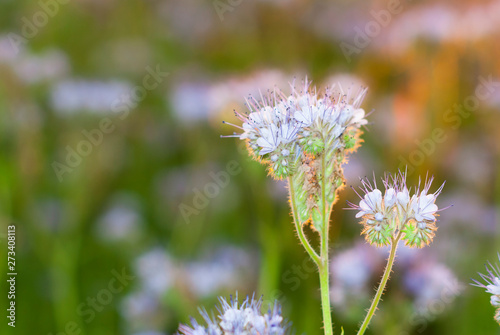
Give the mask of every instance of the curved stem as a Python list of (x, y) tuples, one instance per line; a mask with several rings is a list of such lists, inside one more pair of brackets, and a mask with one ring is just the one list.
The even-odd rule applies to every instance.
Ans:
[(288, 180), (289, 184), (290, 198), (291, 207), (292, 211), (293, 219), (299, 239), (309, 255), (318, 266), (320, 265), (320, 257), (310, 244), (305, 235), (302, 228), (302, 224), (300, 220), (295, 198), (295, 192), (292, 179), (289, 176)]
[(401, 232), (399, 232), (396, 238), (392, 238), (390, 254), (388, 260), (382, 279), (376, 293), (369, 310), (357, 334), (358, 335), (362, 335), (366, 330), (377, 308), (377, 306), (385, 289), (385, 287), (390, 276), (394, 262), (396, 254), (398, 243), (401, 236)]

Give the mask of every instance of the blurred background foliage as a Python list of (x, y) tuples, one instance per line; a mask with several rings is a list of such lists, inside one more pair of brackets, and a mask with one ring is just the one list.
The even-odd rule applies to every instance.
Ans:
[[(17, 329), (1, 324), (3, 334), (171, 334), (202, 306), (212, 310), (218, 295), (263, 295), (266, 303), (277, 297), (296, 334), (320, 334), (321, 319), (318, 280), (293, 232), (284, 183), (270, 180), (261, 166), (248, 158), (239, 140), (218, 138), (220, 134), (230, 134), (235, 130), (220, 121), (235, 121), (232, 110), (244, 111), (244, 96), (277, 86), (287, 91), (288, 82), (308, 76), (316, 84), (367, 85), (370, 91), (363, 105), (371, 122), (363, 135), (364, 143), (345, 166), (347, 185), (358, 186), (360, 176), (393, 172), (408, 165), (410, 186), (429, 171), (438, 183), (448, 182), (437, 205), (455, 205), (442, 213), (434, 245), (418, 252), (402, 249), (388, 290), (370, 330), (371, 334), (498, 334), (488, 294), (467, 285), (488, 259), (494, 261), (499, 248), (498, 217), (500, 198), (499, 144), (500, 86), (490, 83), (487, 97), (474, 100), (476, 89), (484, 90), (484, 80), (500, 82), (500, 21), (500, 1), (401, 1), (396, 13), (389, 12), (393, 2), (377, 1), (260, 0), (169, 1), (65, 0), (18, 1), (3, 0), (0, 12), (0, 232), (2, 255), (6, 255), (6, 225), (17, 225)], [(347, 187), (341, 192), (332, 221), (332, 284), (335, 324), (352, 335), (364, 314), (383, 267), (386, 251), (377, 252), (363, 244), (353, 212), (343, 211), (347, 200), (356, 201), (356, 194)], [(6, 258), (0, 262), (2, 306), (6, 306)], [(144, 79), (151, 71), (163, 74), (152, 89), (145, 89)], [(229, 182), (214, 183), (214, 175), (228, 176)], [(134, 279), (118, 281), (116, 273), (124, 273)], [(84, 134), (94, 134), (95, 145)]]

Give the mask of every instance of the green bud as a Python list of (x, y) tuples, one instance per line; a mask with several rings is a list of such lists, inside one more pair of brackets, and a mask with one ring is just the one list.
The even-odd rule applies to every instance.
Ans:
[(327, 199), (330, 204), (334, 202), (336, 197), (336, 196), (335, 192), (332, 192), (327, 195)]
[(317, 208), (314, 208), (312, 212), (313, 224), (317, 231), (321, 232), (323, 223), (322, 220), (323, 220), (322, 216)]
[(298, 201), (302, 203), (303, 201), (304, 203), (307, 198), (307, 193), (305, 191), (301, 190), (298, 192), (297, 199)]
[(365, 228), (361, 233), (365, 235), (365, 239), (371, 244), (379, 247), (389, 245), (394, 232), (394, 230), (391, 226), (387, 224), (375, 225), (371, 225), (365, 224)]
[(354, 137), (346, 134), (347, 135), (344, 135), (345, 148), (347, 149), (351, 149), (355, 147), (356, 143), (356, 141)]
[(333, 173), (335, 169), (335, 164), (332, 164), (332, 162), (328, 162), (327, 166), (326, 167), (326, 177), (329, 178)]
[(434, 235), (434, 229), (435, 231), (434, 223), (430, 223), (423, 229), (419, 229), (416, 222), (411, 222), (406, 225), (402, 230), (403, 234), (402, 238), (407, 246), (421, 248), (431, 243), (433, 239)]
[(333, 186), (331, 182), (327, 180), (325, 187), (325, 192), (327, 195), (331, 193), (332, 191)]
[(304, 210), (299, 210), (300, 220), (302, 222), (304, 222), (308, 220), (310, 216), (308, 211), (307, 208), (302, 209)]
[(272, 169), (272, 173), (276, 178), (280, 179), (287, 178), (290, 174), (290, 168), (287, 161), (283, 159), (280, 159), (273, 164)]
[(320, 153), (324, 150), (324, 143), (320, 138), (316, 137), (310, 137), (308, 138), (304, 138), (302, 142), (303, 150), (308, 153), (316, 155)]
[(305, 203), (298, 202), (297, 205), (297, 209), (300, 211), (298, 212), (307, 211), (307, 207)]

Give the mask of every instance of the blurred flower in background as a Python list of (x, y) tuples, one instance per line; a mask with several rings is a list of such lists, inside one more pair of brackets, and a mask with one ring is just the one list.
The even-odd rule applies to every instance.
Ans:
[(102, 240), (108, 242), (128, 241), (133, 242), (141, 238), (144, 229), (142, 220), (139, 210), (138, 200), (131, 194), (119, 194), (112, 198), (110, 204), (103, 215), (99, 219), (96, 227), (97, 237)]
[(217, 81), (212, 80), (184, 81), (179, 79), (180, 83), (174, 87), (170, 97), (173, 106), (173, 110), (179, 120), (187, 124), (209, 120), (216, 120), (220, 122), (219, 118), (226, 111), (236, 108), (242, 108), (241, 100), (250, 95), (259, 96), (261, 92), (265, 93), (274, 87), (288, 88), (287, 77), (281, 72), (277, 70), (264, 70), (245, 76), (234, 76)]
[(405, 287), (414, 297), (414, 303), (417, 310), (426, 309), (424, 310), (432, 309), (437, 302), (444, 304), (449, 304), (453, 303), (454, 298), (462, 292), (464, 284), (460, 284), (452, 271), (445, 266), (434, 261), (426, 259), (425, 262), (421, 260), (412, 265), (404, 275), (404, 283)]
[(332, 259), (330, 264), (331, 274), (331, 297), (332, 303), (341, 309), (347, 309), (369, 297), (371, 285), (369, 284), (373, 278), (381, 269), (384, 259), (372, 249), (364, 243), (357, 243), (353, 248), (337, 253)]
[[(438, 262), (429, 253), (419, 254), (416, 250), (402, 245), (398, 247), (398, 255), (394, 271), (398, 288), (391, 288), (385, 295), (385, 300), (392, 301), (394, 290), (407, 291), (406, 302), (412, 302), (415, 310), (422, 314), (429, 313), (429, 309), (435, 314), (434, 308), (438, 305), (439, 309), (438, 313), (442, 313), (446, 308), (450, 308), (454, 300), (463, 290), (463, 284), (459, 282), (455, 274), (443, 264)], [(374, 249), (365, 243), (358, 242), (354, 247), (337, 253), (332, 259), (330, 264), (331, 272), (331, 296), (332, 302), (344, 315), (352, 317), (355, 310), (365, 308), (366, 302), (373, 294), (372, 289), (382, 272), (389, 251), (387, 247)]]
[(207, 259), (200, 261), (187, 263), (184, 268), (184, 275), (187, 280), (187, 284), (191, 292), (200, 297), (213, 296), (214, 292), (229, 291), (232, 289), (244, 288), (251, 284), (252, 279), (255, 280), (256, 270), (256, 260), (247, 252), (234, 247), (227, 246), (225, 247), (220, 247)]
[(6, 63), (10, 65), (15, 73), (21, 81), (27, 84), (35, 84), (44, 81), (49, 81), (62, 78), (68, 74), (69, 70), (69, 63), (65, 54), (58, 50), (47, 50), (39, 55), (29, 54), (25, 52), (19, 54), (13, 59), (9, 59), (7, 55)]
[(139, 285), (123, 299), (121, 309), (126, 328), (143, 331), (148, 330), (163, 330), (169, 321), (168, 311), (177, 309), (167, 295), (175, 290), (180, 293), (184, 300), (192, 299), (193, 296), (200, 301), (226, 292), (244, 290), (256, 280), (256, 271), (257, 261), (254, 255), (245, 250), (231, 246), (221, 246), (211, 250), (207, 249), (201, 259), (188, 261), (176, 260), (164, 249), (158, 247), (147, 252), (138, 257), (135, 262), (134, 271), (139, 276)]
[(51, 101), (54, 109), (58, 112), (62, 114), (84, 111), (99, 113), (111, 112), (113, 107), (119, 102), (122, 97), (127, 97), (131, 89), (131, 85), (127, 83), (118, 81), (111, 81), (103, 82), (99, 81), (77, 80), (59, 82), (54, 88), (51, 95)]
[(159, 296), (165, 293), (169, 289), (171, 288), (175, 280), (175, 272), (176, 270), (170, 257), (165, 250), (158, 248), (159, 249), (154, 249), (140, 256), (136, 261), (135, 266), (135, 270), (140, 279), (142, 288), (147, 291), (149, 291), (155, 295)]

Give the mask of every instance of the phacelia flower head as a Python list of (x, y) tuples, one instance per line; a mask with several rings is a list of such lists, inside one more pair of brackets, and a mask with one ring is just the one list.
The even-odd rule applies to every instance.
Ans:
[(287, 95), (277, 88), (266, 96), (261, 95), (259, 100), (250, 95), (246, 102), (249, 112), (245, 113), (234, 112), (243, 125), (232, 125), (240, 129), (242, 133), (231, 135), (245, 141), (251, 156), (266, 165), (271, 175), (278, 179), (289, 177), (297, 172), (304, 154), (318, 155), (328, 151), (333, 152), (338, 149), (347, 150), (354, 148), (357, 141), (359, 127), (367, 123), (364, 110), (359, 108), (367, 89), (361, 89), (354, 95), (350, 91), (346, 93), (340, 88), (330, 87), (320, 94), (315, 90), (311, 88), (311, 84), (306, 78), (303, 88), (298, 90), (291, 84), (291, 94)]
[(210, 317), (205, 309), (200, 309), (200, 313), (207, 325), (205, 326), (200, 325), (194, 318), (191, 318), (191, 326), (184, 325), (180, 325), (179, 330), (180, 334), (187, 335), (283, 335), (288, 333), (288, 325), (284, 320), (281, 314), (281, 308), (277, 302), (273, 307), (268, 309), (267, 313), (262, 313), (262, 299), (255, 300), (248, 297), (240, 304), (236, 295), (235, 299), (231, 298), (229, 302), (223, 298), (219, 298), (220, 306), (217, 310), (220, 314), (216, 317)]
[[(473, 283), (470, 284), (485, 289), (487, 293), (491, 294), (490, 302), (492, 306), (496, 308), (496, 312), (494, 318), (496, 322), (500, 324), (500, 268), (498, 264), (492, 264), (491, 262), (487, 262), (485, 266), (486, 270), (486, 274), (479, 273), (480, 277), (483, 279), (484, 283), (473, 279)], [(498, 255), (500, 261), (500, 252)]]
[(364, 226), (362, 233), (368, 242), (377, 246), (388, 246), (392, 241), (400, 238), (405, 240), (406, 245), (421, 248), (433, 241), (436, 229), (436, 219), (438, 208), (435, 203), (437, 196), (441, 193), (444, 183), (433, 193), (429, 193), (433, 177), (427, 179), (422, 190), (420, 190), (420, 183), (414, 190), (413, 194), (406, 184), (406, 173), (400, 172), (394, 176), (388, 175), (382, 180), (385, 189), (383, 194), (377, 187), (375, 178), (373, 184), (366, 178), (361, 180), (361, 195), (356, 192), (361, 199), (359, 205), (350, 203), (351, 208), (358, 210), (356, 217), (362, 219), (360, 223)]

